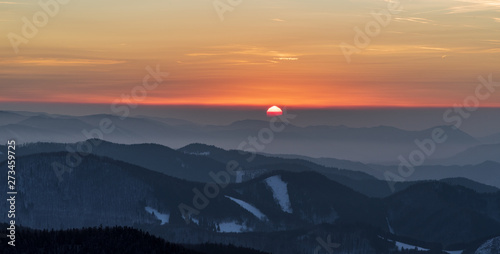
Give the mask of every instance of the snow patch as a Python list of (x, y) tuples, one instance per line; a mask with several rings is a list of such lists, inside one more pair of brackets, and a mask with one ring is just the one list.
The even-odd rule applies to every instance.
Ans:
[[(430, 250), (422, 247), (421, 247), (408, 244), (402, 242), (394, 241), (390, 239), (387, 239), (379, 235), (376, 235), (380, 238), (386, 240), (390, 242), (394, 242), (397, 247), (398, 250), (400, 251), (404, 249), (409, 250), (414, 250), (415, 248), (420, 251), (426, 251)], [(463, 252), (463, 250), (453, 251), (445, 251), (447, 250), (443, 251), (449, 254), (462, 254)]]
[(244, 175), (244, 172), (241, 170), (237, 170), (236, 173), (236, 178), (235, 183), (241, 183)]
[(150, 207), (145, 207), (145, 209), (148, 213), (153, 214), (154, 214), (157, 219), (161, 221), (161, 225), (163, 225), (169, 222), (169, 220), (170, 214), (165, 214), (161, 213), (155, 209), (154, 209)]
[(192, 155), (203, 156), (209, 156), (210, 154), (211, 153), (207, 151), (205, 152), (194, 152), (188, 153)]
[(227, 222), (219, 223), (219, 228), (220, 228), (219, 232), (226, 233), (240, 233), (245, 231), (248, 229), (243, 225), (241, 225), (234, 221), (232, 222)]
[(267, 220), (267, 216), (265, 215), (258, 209), (252, 205), (246, 202), (229, 196), (224, 196), (227, 198), (228, 198), (233, 201), (239, 205), (243, 208), (251, 213), (259, 219), (262, 220)]
[(391, 234), (395, 234), (395, 232), (390, 223), (387, 217), (386, 216), (386, 220), (388, 225), (389, 231)]
[(199, 220), (195, 218), (191, 218), (191, 219), (195, 224), (199, 225)]
[(416, 248), (417, 250), (422, 251), (427, 251), (430, 249), (427, 249), (420, 247), (404, 243), (396, 241), (395, 243), (399, 251), (404, 249), (408, 250), (412, 250)]
[(293, 210), (292, 210), (290, 201), (287, 188), (287, 183), (284, 182), (279, 175), (277, 175), (265, 179), (266, 184), (270, 187), (273, 193), (273, 195), (274, 199), (279, 202), (278, 203), (283, 211), (289, 213), (293, 213)]

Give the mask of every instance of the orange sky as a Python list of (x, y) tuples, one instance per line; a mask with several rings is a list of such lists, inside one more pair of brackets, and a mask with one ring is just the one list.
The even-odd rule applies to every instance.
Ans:
[[(111, 103), (141, 84), (146, 72), (145, 67), (160, 65), (162, 71), (171, 73), (156, 89), (148, 91), (144, 104), (285, 105), (318, 107), (341, 106), (451, 106), (474, 94), (478, 76), (492, 74), (494, 80), (500, 80), (500, 4), (493, 0), (445, 0), (401, 1), (401, 12), (393, 15), (386, 27), (382, 27), (379, 34), (371, 38), (369, 45), (351, 56), (351, 63), (347, 62), (339, 45), (343, 43), (354, 45), (355, 27), (363, 28), (375, 20), (370, 12), (388, 11), (387, 0), (357, 1), (336, 1), (318, 0), (284, 1), (244, 0), (220, 20), (212, 0), (196, 1), (95, 1), (73, 1), (59, 8), (27, 43), (18, 45), (19, 53), (15, 53), (8, 34), (22, 35), (23, 17), (31, 18), (44, 9), (35, 2), (17, 1), (0, 1), (0, 34), (4, 34), (0, 43), (0, 101), (74, 102), (83, 103)], [(481, 106), (500, 106), (500, 91), (485, 101), (481, 101)]]

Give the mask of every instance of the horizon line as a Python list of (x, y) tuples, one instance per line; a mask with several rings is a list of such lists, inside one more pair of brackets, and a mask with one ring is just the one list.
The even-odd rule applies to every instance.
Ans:
[[(201, 103), (194, 103), (172, 104), (166, 103), (162, 104), (154, 103), (137, 103), (137, 106), (158, 107), (176, 107), (199, 108), (201, 107), (210, 108), (268, 108), (272, 106), (277, 106), (281, 108), (308, 109), (429, 109), (452, 108), (457, 105), (310, 105), (306, 104), (302, 105), (298, 104), (293, 105), (273, 104), (215, 104), (209, 103), (205, 104)], [(76, 105), (74, 106), (83, 105), (91, 105), (110, 106), (114, 103), (103, 103), (81, 102), (58, 102), (36, 101), (0, 101), (0, 107), (4, 104), (11, 104), (9, 105), (18, 104), (55, 104)], [(500, 105), (496, 106), (489, 105), (485, 106), (477, 106), (481, 108), (500, 109)], [(126, 105), (126, 103), (120, 103), (119, 105)], [(13, 110), (4, 110), (8, 112)]]

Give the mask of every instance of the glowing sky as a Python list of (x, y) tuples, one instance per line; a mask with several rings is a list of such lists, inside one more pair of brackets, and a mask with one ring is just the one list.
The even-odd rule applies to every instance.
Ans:
[[(31, 20), (34, 14), (43, 10), (35, 0), (24, 1), (8, 0), (0, 3), (0, 101), (74, 102), (85, 103), (110, 103), (140, 84), (147, 73), (144, 67), (160, 65), (162, 71), (171, 73), (157, 88), (148, 92), (145, 104), (286, 105), (311, 106), (359, 106), (364, 105), (383, 106), (448, 106), (462, 102), (464, 98), (474, 93), (478, 76), (493, 74), (493, 79), (500, 82), (500, 2), (496, 0), (401, 0), (401, 13), (393, 15), (389, 24), (381, 29), (380, 34), (372, 38), (369, 46), (352, 55), (348, 64), (339, 46), (342, 43), (354, 44), (355, 27), (363, 28), (375, 18), (369, 13), (387, 10), (387, 0), (244, 0), (220, 20), (212, 0), (145, 0), (141, 1), (123, 0), (71, 0), (60, 8), (27, 44), (20, 44), (18, 54), (14, 52), (8, 37), (9, 33), (22, 34), (23, 16)], [(480, 106), (500, 106), (500, 88), (496, 92)]]

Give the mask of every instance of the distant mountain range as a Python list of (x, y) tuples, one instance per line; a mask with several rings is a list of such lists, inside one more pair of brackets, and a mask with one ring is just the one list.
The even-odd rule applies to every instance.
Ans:
[[(477, 165), (455, 166), (448, 166), (434, 165), (415, 167), (413, 173), (403, 179), (406, 181), (435, 180), (450, 178), (465, 178), (491, 186), (494, 186), (500, 189), (500, 163), (490, 161), (486, 161)], [(376, 172), (393, 172), (394, 174), (398, 173), (398, 166), (390, 166), (370, 165), (374, 168), (376, 168)], [(384, 177), (379, 175), (378, 177)]]
[[(218, 172), (225, 169), (229, 161), (236, 161), (242, 170), (237, 172), (237, 176), (230, 178), (231, 182), (244, 182), (275, 171), (302, 172), (316, 172), (366, 195), (372, 197), (385, 197), (393, 193), (383, 175), (385, 171), (397, 171), (395, 167), (375, 165), (367, 165), (360, 163), (342, 161), (338, 164), (334, 163), (337, 159), (326, 159), (330, 166), (319, 165), (312, 162), (317, 160), (308, 157), (291, 155), (284, 158), (267, 155), (257, 155), (235, 150), (225, 150), (211, 145), (193, 144), (175, 150), (165, 146), (154, 144), (139, 144), (129, 145), (117, 144), (101, 140), (88, 140), (88, 144), (99, 143), (98, 147), (93, 145), (92, 154), (102, 156), (129, 163), (171, 176), (191, 181), (202, 182), (214, 181), (209, 172)], [(500, 173), (495, 163), (488, 163), (483, 167), (470, 166), (462, 171), (462, 167), (456, 166), (442, 167), (438, 166), (427, 169), (426, 167), (418, 168), (416, 172), (404, 182), (397, 182), (394, 186), (396, 191), (404, 189), (420, 181), (434, 180), (438, 179), (451, 184), (461, 185), (482, 193), (493, 192), (500, 190), (492, 186), (500, 187), (495, 177), (490, 177)], [(50, 143), (34, 143), (23, 145), (16, 151), (20, 156), (52, 152), (65, 152), (68, 156), (67, 148), (75, 152), (81, 143), (70, 144)], [(354, 165), (354, 169), (342, 167)], [(254, 156), (250, 162), (246, 159)], [(476, 181), (469, 180), (469, 176)], [(324, 160), (318, 160), (320, 164)], [(340, 165), (340, 170), (336, 165)]]
[[(227, 149), (236, 149), (251, 136), (257, 137), (260, 130), (271, 127), (268, 121), (250, 120), (238, 121), (228, 125), (200, 125), (177, 119), (139, 116), (123, 118), (111, 115), (67, 116), (41, 113), (0, 111), (0, 139), (4, 140), (14, 138), (20, 143), (45, 141), (66, 143), (82, 141), (92, 138), (101, 138), (108, 141), (127, 144), (142, 143), (155, 143), (177, 148), (193, 143), (200, 143), (211, 144)], [(315, 157), (327, 157), (369, 163), (396, 163), (399, 155), (406, 156), (418, 147), (414, 140), (424, 140), (432, 137), (432, 131), (436, 128), (440, 128), (447, 136), (447, 141), (442, 144), (438, 144), (439, 148), (427, 160), (447, 158), (465, 150), (482, 144), (479, 140), (460, 130), (456, 130), (449, 126), (441, 126), (419, 131), (409, 131), (387, 126), (382, 126), (366, 128), (354, 128), (343, 126), (315, 126), (301, 127), (295, 126), (292, 119), (291, 124), (286, 126), (283, 131), (275, 133), (272, 142), (266, 145), (262, 152), (277, 154), (298, 154)], [(94, 129), (99, 129), (102, 119), (106, 119), (112, 127), (112, 131), (101, 136), (92, 134)]]
[(464, 151), (457, 154), (449, 158), (444, 159), (435, 161), (434, 164), (449, 165), (475, 165), (480, 164), (486, 161), (491, 161), (495, 162), (500, 163), (500, 143), (495, 144), (490, 144), (480, 145), (469, 148)]
[(480, 141), (486, 144), (496, 144), (500, 143), (500, 132), (486, 136), (477, 138), (480, 140)]
[[(500, 149), (500, 145), (481, 145), (467, 150), (472, 152), (463, 152), (452, 158), (442, 160), (441, 163), (448, 161), (450, 165), (427, 165), (416, 167), (414, 173), (407, 177), (402, 178), (407, 182), (432, 180), (455, 181), (455, 179), (464, 184), (467, 179), (482, 183), (489, 186), (478, 187), (489, 189), (493, 187), (500, 188), (500, 163), (499, 159)], [(307, 160), (327, 167), (331, 167), (347, 169), (363, 172), (382, 180), (386, 180), (384, 175), (387, 171), (398, 175), (398, 166), (392, 166), (372, 164), (367, 164), (345, 160), (341, 160), (332, 158), (315, 158), (298, 155), (269, 155), (283, 158)], [(409, 186), (403, 182), (402, 184), (406, 187)], [(469, 188), (474, 185), (467, 184)], [(488, 160), (493, 157), (492, 161)]]

